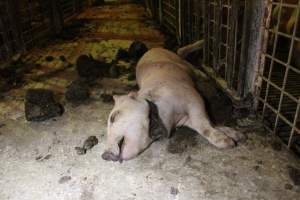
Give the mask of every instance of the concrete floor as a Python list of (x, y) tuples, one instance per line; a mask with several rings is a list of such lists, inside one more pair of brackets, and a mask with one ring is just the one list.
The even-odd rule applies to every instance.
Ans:
[[(259, 123), (247, 118), (239, 120), (239, 128), (248, 136), (248, 140), (234, 149), (223, 151), (216, 149), (199, 136), (195, 136), (182, 142), (188, 147), (180, 154), (172, 154), (167, 150), (168, 140), (158, 141), (136, 159), (121, 164), (103, 161), (101, 157), (104, 147), (107, 116), (113, 105), (109, 103), (103, 103), (98, 96), (102, 93), (125, 92), (129, 90), (123, 79), (117, 80), (102, 80), (98, 87), (94, 88), (91, 101), (77, 107), (65, 103), (65, 113), (60, 117), (43, 122), (27, 122), (24, 116), (23, 97), (27, 88), (50, 88), (62, 97), (66, 86), (77, 76), (73, 68), (64, 68), (66, 64), (58, 60), (48, 63), (44, 62), (45, 56), (50, 55), (57, 57), (64, 53), (69, 63), (74, 63), (79, 54), (88, 53), (111, 60), (119, 47), (129, 47), (130, 40), (137, 39), (143, 39), (150, 47), (162, 45), (163, 37), (154, 27), (142, 23), (144, 13), (143, 9), (135, 5), (116, 6), (90, 9), (78, 17), (93, 17), (100, 21), (110, 21), (110, 28), (101, 23), (93, 25), (93, 32), (82, 38), (66, 42), (56, 42), (43, 48), (33, 50), (25, 57), (32, 62), (41, 63), (41, 67), (26, 75), (26, 83), (23, 87), (9, 91), (0, 101), (0, 200), (7, 200), (107, 200), (147, 200), (168, 199), (191, 200), (240, 200), (244, 199), (255, 200), (299, 199), (300, 193), (300, 187), (293, 185), (288, 175), (288, 165), (300, 168), (300, 160), (284, 149), (276, 152), (272, 147), (272, 138), (265, 133)], [(92, 134), (98, 137), (100, 143), (84, 155), (77, 155), (74, 147), (82, 145), (83, 141)], [(103, 40), (109, 35), (113, 35), (113, 40)], [(131, 24), (132, 30), (128, 30), (127, 24)], [(122, 31), (113, 31), (121, 29), (119, 24), (123, 24)], [(116, 34), (108, 34), (110, 30)], [(149, 37), (149, 29), (152, 33)], [(112, 16), (116, 16), (112, 21)]]

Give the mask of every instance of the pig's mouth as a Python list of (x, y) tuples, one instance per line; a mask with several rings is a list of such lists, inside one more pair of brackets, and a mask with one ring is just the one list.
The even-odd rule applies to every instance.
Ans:
[(124, 145), (124, 137), (123, 137), (118, 144), (119, 150), (119, 154), (117, 155), (110, 151), (105, 151), (102, 155), (101, 157), (103, 157), (101, 158), (107, 161), (111, 161), (115, 162), (119, 161), (121, 163), (123, 162), (122, 155), (121, 157)]

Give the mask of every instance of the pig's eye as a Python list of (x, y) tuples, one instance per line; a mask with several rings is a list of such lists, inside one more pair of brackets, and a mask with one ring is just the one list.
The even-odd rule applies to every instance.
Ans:
[(110, 121), (110, 123), (114, 123), (119, 115), (120, 115), (121, 112), (119, 111), (115, 111), (115, 112), (111, 114)]

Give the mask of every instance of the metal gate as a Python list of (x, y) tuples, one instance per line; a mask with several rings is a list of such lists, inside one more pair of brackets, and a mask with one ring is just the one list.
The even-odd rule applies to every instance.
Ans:
[(298, 153), (300, 153), (300, 73), (300, 23), (299, 18), (300, 4), (299, 0), (274, 0), (268, 2), (269, 15), (265, 23), (265, 45), (262, 53), (262, 57), (261, 61), (262, 65), (259, 75), (259, 86), (260, 92), (258, 96), (259, 103), (258, 106), (258, 110), (263, 119), (266, 126), (270, 131), (278, 135), (287, 145)]
[(204, 1), (206, 0), (187, 0), (182, 2), (182, 21), (181, 25), (182, 35), (182, 44), (189, 44), (198, 40), (200, 40), (204, 38), (204, 16), (205, 6)]
[(205, 65), (214, 69), (214, 72), (225, 81), (226, 85), (222, 85), (231, 91), (232, 96), (237, 97), (242, 97), (244, 94), (244, 86), (246, 62), (246, 51), (247, 41), (244, 39), (247, 38), (247, 29), (249, 24), (247, 22), (247, 12), (246, 12), (248, 5), (247, 1), (243, 0), (215, 0), (211, 1), (206, 1), (205, 7), (204, 12), (205, 10), (205, 39), (206, 43), (205, 54)]
[(249, 1), (243, 0), (170, 0), (160, 0), (159, 5), (161, 16), (161, 23), (170, 33), (174, 34), (182, 45), (201, 39), (205, 39), (204, 58), (204, 63), (199, 63), (199, 65), (204, 64), (203, 67), (209, 75), (215, 76), (225, 90), (230, 92), (231, 96), (240, 99), (246, 95), (250, 91), (245, 91), (245, 83), (247, 51), (247, 39), (249, 35), (249, 24), (247, 20), (249, 19)]
[(181, 1), (179, 0), (161, 0), (161, 13), (162, 19), (161, 17), (161, 22), (167, 29), (171, 34), (173, 34), (179, 38), (180, 38), (180, 28), (179, 23), (180, 25), (180, 19), (179, 14), (181, 9), (180, 4)]

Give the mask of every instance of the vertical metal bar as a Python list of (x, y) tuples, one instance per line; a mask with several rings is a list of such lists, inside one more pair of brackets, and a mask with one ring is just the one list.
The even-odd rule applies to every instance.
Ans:
[[(290, 68), (289, 66), (292, 58), (293, 53), (293, 49), (296, 35), (297, 26), (299, 19), (300, 2), (299, 1), (297, 9), (296, 20), (292, 36), (291, 43), (289, 51), (288, 60), (286, 67), (286, 69), (284, 78), (283, 82), (282, 87), (280, 98), (278, 110), (278, 113), (282, 112), (281, 111), (282, 103), (284, 94), (283, 91), (285, 90), (286, 86), (287, 78)], [(277, 127), (279, 119), (279, 115), (277, 113), (275, 124), (274, 132), (278, 131), (277, 130)], [(279, 22), (280, 24), (280, 21)]]
[(254, 108), (256, 111), (258, 108), (259, 102), (259, 98), (261, 94), (262, 81), (263, 73), (265, 69), (265, 62), (266, 58), (264, 54), (267, 50), (269, 38), (269, 33), (268, 29), (270, 28), (271, 19), (272, 11), (272, 5), (271, 0), (265, 0), (265, 12), (263, 22), (262, 21), (263, 27), (261, 28), (263, 33), (262, 34), (260, 56), (260, 60), (258, 64), (259, 65), (258, 68), (255, 83), (254, 81), (255, 87), (253, 93), (254, 93), (256, 98), (255, 97)]
[(201, 9), (200, 11), (202, 12), (201, 15), (202, 20), (201, 18), (202, 26), (201, 24), (202, 32), (202, 37), (204, 37), (199, 39), (205, 39), (204, 43), (205, 41), (205, 43), (203, 50), (203, 55), (202, 53), (203, 58), (202, 60), (202, 64), (206, 63), (205, 59), (206, 60), (207, 45), (206, 44), (207, 44), (207, 40), (206, 36), (207, 32), (205, 28), (205, 9), (206, 11), (205, 6), (205, 0), (201, 0)]
[(210, 33), (209, 26), (209, 22), (210, 19), (209, 14), (210, 16), (209, 4), (208, 0), (203, 0), (203, 4), (204, 18), (204, 38), (205, 42), (204, 55), (204, 63), (208, 65), (209, 61), (210, 47), (209, 42), (210, 44), (209, 37)]
[(10, 15), (11, 26), (14, 36), (15, 41), (18, 46), (18, 51), (20, 52), (24, 51), (24, 44), (21, 37), (21, 32), (20, 17), (19, 13), (20, 9), (19, 10), (19, 5), (17, 2), (17, 0), (11, 0), (9, 1), (8, 2), (8, 11)]
[(255, 7), (251, 6), (254, 4), (250, 3), (253, 1), (249, 1), (245, 0), (244, 3), (244, 10), (243, 29), (242, 42), (241, 53), (241, 57), (239, 67), (240, 67), (239, 71), (238, 80), (238, 86), (237, 88), (238, 94), (240, 97), (244, 97), (245, 93), (245, 89), (247, 66), (247, 57), (248, 53), (247, 48), (249, 46), (250, 32), (250, 25), (249, 21), (251, 16), (251, 7), (252, 9)]
[[(269, 92), (270, 85), (269, 81), (271, 78), (273, 68), (274, 64), (274, 59), (271, 59), (270, 69), (269, 70), (267, 86), (266, 91), (266, 95), (264, 100), (264, 102), (268, 102), (267, 101), (267, 100)], [(278, 39), (278, 27), (280, 26), (276, 26), (275, 30), (276, 34), (275, 35), (275, 39), (273, 45), (272, 57), (274, 58), (276, 50), (277, 43)], [(277, 17), (277, 21), (279, 22), (281, 17), (282, 6), (282, 2), (283, 0), (280, 1), (279, 13)], [(265, 115), (266, 105), (265, 103), (264, 104), (262, 114), (263, 117)], [(275, 130), (274, 128), (273, 132)]]
[(214, 29), (214, 40), (213, 51), (214, 55), (213, 60), (213, 65), (214, 69), (218, 72), (219, 68), (220, 70), (219, 61), (219, 50), (220, 36), (220, 30), (219, 32), (220, 24), (220, 19), (221, 13), (220, 15), (221, 0), (216, 0), (215, 2), (216, 4), (214, 6), (214, 22), (215, 20)]
[(231, 88), (232, 90), (233, 82), (233, 76), (235, 65), (235, 59), (236, 41), (236, 36), (238, 15), (239, 3), (240, 0), (232, 0), (231, 8), (230, 23), (230, 36), (231, 34), (229, 41), (229, 52), (228, 63), (225, 74), (225, 79), (230, 89)]
[(182, 7), (181, 11), (182, 9), (182, 18), (181, 23), (182, 21), (181, 25), (182, 35), (182, 44), (186, 44), (187, 32), (187, 19), (188, 13), (187, 2), (185, 1), (183, 1), (181, 7)]
[[(8, 56), (11, 56), (12, 55), (12, 51), (9, 44), (8, 43), (9, 39), (8, 38), (8, 28), (6, 26), (9, 24), (5, 24), (2, 19), (1, 21), (0, 19), (0, 30), (4, 30), (2, 35), (3, 35), (4, 46)], [(8, 4), (10, 3), (8, 2), (10, 1), (6, 0), (6, 9), (8, 13), (8, 16), (5, 16), (9, 19), (10, 17), (9, 10), (10, 12)]]
[(181, 28), (182, 20), (182, 15), (181, 11), (182, 7), (181, 9), (182, 4), (181, 0), (177, 0), (176, 7), (177, 15), (176, 20), (177, 18), (177, 26), (176, 24), (177, 28), (176, 26), (177, 31), (179, 44), (182, 44), (183, 40), (182, 42), (182, 26)]
[(55, 34), (56, 34), (60, 33), (63, 28), (63, 16), (61, 8), (59, 4), (58, 0), (51, 0), (51, 17), (50, 15), (51, 26), (53, 27), (54, 33)]
[(294, 118), (293, 126), (291, 132), (288, 144), (288, 148), (290, 148), (292, 144), (292, 140), (294, 135), (295, 129), (295, 128), (297, 125), (298, 118), (300, 110), (300, 99), (299, 97), (296, 111)]
[(161, 25), (162, 23), (162, 16), (163, 18), (162, 13), (162, 1), (164, 0), (159, 0), (159, 21)]

